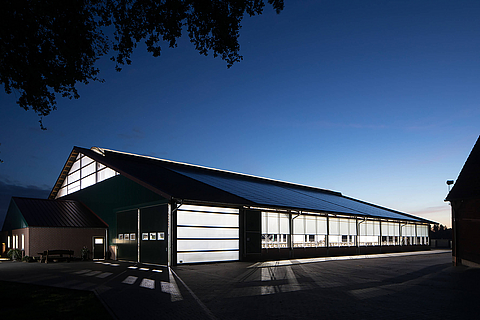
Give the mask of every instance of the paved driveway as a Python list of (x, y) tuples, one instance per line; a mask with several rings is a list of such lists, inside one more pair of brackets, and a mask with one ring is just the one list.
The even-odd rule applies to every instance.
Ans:
[(141, 319), (145, 318), (168, 319), (348, 319), (446, 319), (469, 318), (480, 311), (480, 269), (451, 266), (451, 252), (432, 251), (427, 254), (403, 255), (393, 255), (364, 259), (350, 257), (343, 260), (297, 260), (257, 264), (239, 262), (179, 266), (171, 269), (113, 261), (97, 263), (89, 262), (55, 263), (50, 264), (7, 262), (0, 263), (0, 279), (5, 280), (95, 291), (114, 317), (120, 319)]

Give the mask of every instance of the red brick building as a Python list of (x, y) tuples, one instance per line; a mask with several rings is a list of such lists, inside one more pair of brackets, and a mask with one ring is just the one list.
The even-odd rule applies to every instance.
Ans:
[(452, 214), (453, 240), (452, 251), (453, 263), (456, 265), (480, 266), (480, 163), (480, 137), (479, 137), (463, 167), (452, 189), (445, 200), (451, 202)]

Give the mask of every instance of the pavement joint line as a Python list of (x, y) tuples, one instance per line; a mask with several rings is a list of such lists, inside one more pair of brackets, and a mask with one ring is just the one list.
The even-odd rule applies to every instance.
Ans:
[(187, 285), (169, 266), (169, 272), (170, 272), (178, 279), (191, 295), (203, 310), (206, 314), (210, 320), (218, 320), (215, 316), (203, 303)]
[(416, 251), (410, 252), (390, 253), (363, 255), (339, 256), (326, 257), (310, 258), (301, 259), (283, 260), (274, 261), (258, 262), (251, 265), (246, 268), (258, 268), (279, 267), (283, 267), (293, 265), (311, 263), (324, 262), (329, 261), (350, 260), (369, 259), (380, 258), (395, 257), (416, 255), (435, 254), (449, 253), (452, 250), (431, 250), (427, 251)]

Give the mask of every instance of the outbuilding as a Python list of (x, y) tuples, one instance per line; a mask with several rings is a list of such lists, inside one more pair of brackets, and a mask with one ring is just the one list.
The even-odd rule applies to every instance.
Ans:
[(3, 226), (3, 241), (6, 245), (6, 249), (20, 249), (25, 256), (37, 257), (46, 250), (66, 250), (73, 251), (73, 256), (81, 258), (82, 248), (86, 248), (93, 258), (103, 259), (106, 251), (106, 238), (108, 225), (101, 219), (80, 202), (72, 200), (55, 200), (12, 197)]
[(49, 200), (73, 200), (82, 203), (108, 224), (107, 254), (114, 259), (169, 265), (189, 263), (247, 260), (254, 261), (278, 259), (423, 250), (429, 250), (429, 232), (431, 221), (348, 197), (338, 192), (260, 177), (95, 147), (89, 149), (74, 147), (51, 192)]
[(445, 200), (450, 202), (452, 213), (453, 243), (452, 244), (452, 256), (454, 265), (463, 265), (480, 267), (480, 239), (479, 235), (480, 231), (480, 136), (479, 136), (456, 181), (453, 187)]

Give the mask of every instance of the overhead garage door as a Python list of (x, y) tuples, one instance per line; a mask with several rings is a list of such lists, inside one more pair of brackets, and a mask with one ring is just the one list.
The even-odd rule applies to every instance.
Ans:
[(177, 264), (187, 263), (229, 261), (239, 260), (239, 210), (229, 208), (183, 205), (177, 210)]

